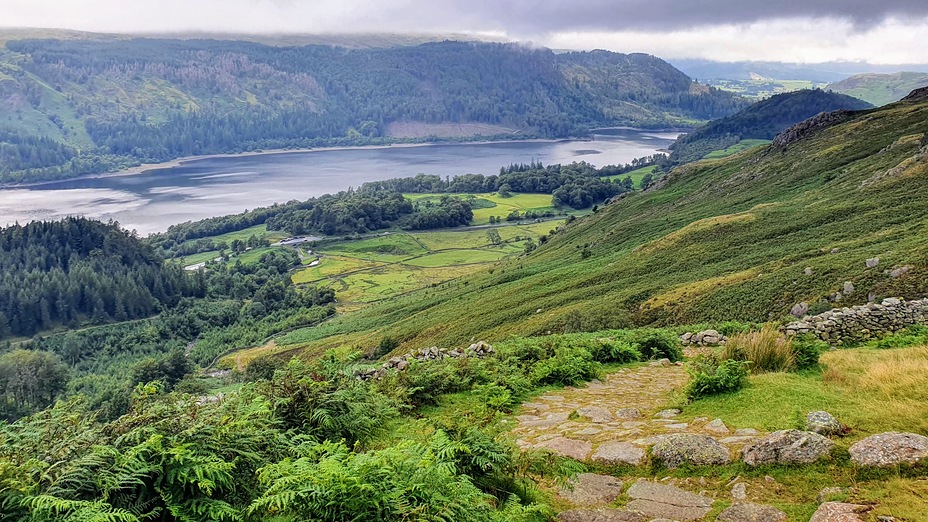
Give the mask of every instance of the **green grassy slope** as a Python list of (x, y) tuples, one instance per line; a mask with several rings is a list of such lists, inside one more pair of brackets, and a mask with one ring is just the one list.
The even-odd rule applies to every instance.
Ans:
[(861, 74), (855, 75), (841, 81), (830, 84), (825, 89), (832, 91), (856, 97), (877, 106), (885, 105), (899, 100), (915, 89), (928, 86), (928, 73), (910, 72), (900, 72), (891, 74)]
[[(928, 295), (928, 137), (928, 95), (919, 100), (904, 101), (882, 109), (857, 112), (850, 121), (817, 132), (784, 148), (762, 147), (726, 159), (696, 163), (673, 170), (663, 188), (628, 197), (572, 223), (527, 257), (501, 263), (494, 270), (349, 314), (317, 329), (296, 332), (286, 340), (296, 352), (338, 345), (369, 346), (386, 334), (404, 340), (407, 347), (463, 343), (474, 337), (498, 340), (513, 334), (533, 334), (575, 328), (593, 329), (628, 324), (662, 324), (733, 320), (765, 320), (783, 317), (797, 301), (815, 303), (840, 291), (845, 281), (853, 281), (857, 291), (842, 303), (864, 303), (869, 295), (910, 297)], [(910, 265), (909, 273), (893, 278), (890, 270)], [(868, 270), (864, 260), (879, 256), (880, 265)]]

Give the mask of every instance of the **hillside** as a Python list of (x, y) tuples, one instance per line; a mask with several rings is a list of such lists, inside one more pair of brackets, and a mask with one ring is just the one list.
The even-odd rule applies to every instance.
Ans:
[(731, 114), (745, 103), (731, 94), (701, 87), (662, 60), (646, 55), (603, 52), (556, 54), (549, 50), (506, 44), (449, 41), (401, 47), (348, 49), (321, 45), (273, 46), (241, 41), (100, 38), (64, 40), (10, 40), (0, 55), (0, 159), (0, 182), (57, 179), (183, 156), (276, 148), (371, 144), (395, 141), (397, 124), (417, 124), (397, 139), (423, 139), (422, 126), (441, 124), (465, 125), (449, 135), (444, 129), (435, 133), (459, 139), (473, 139), (475, 135), (515, 137), (561, 137), (581, 135), (594, 127), (626, 125), (652, 128), (687, 125)]
[[(792, 136), (806, 136), (782, 146), (761, 147), (725, 160), (695, 163), (673, 170), (663, 188), (624, 198), (564, 227), (529, 255), (444, 287), (425, 290), (339, 318), (319, 328), (297, 331), (277, 341), (276, 352), (314, 352), (329, 346), (373, 347), (385, 336), (403, 340), (406, 348), (458, 345), (476, 336), (491, 341), (522, 335), (652, 324), (679, 324), (728, 320), (761, 321), (786, 316), (797, 302), (810, 303), (813, 310), (866, 302), (869, 296), (923, 296), (927, 291), (928, 252), (923, 239), (928, 220), (928, 199), (922, 196), (928, 170), (928, 96), (923, 92), (885, 108), (852, 113), (832, 127), (806, 126)], [(870, 269), (864, 261), (879, 257), (879, 266)], [(854, 293), (847, 295), (845, 282), (850, 282)]]
[(713, 121), (682, 137), (671, 146), (670, 163), (674, 165), (695, 161), (702, 158), (710, 152), (732, 146), (742, 140), (752, 139), (769, 140), (788, 127), (822, 112), (829, 112), (839, 110), (859, 110), (872, 107), (869, 103), (845, 95), (822, 91), (823, 90), (804, 90), (776, 95), (756, 103), (731, 116)]
[(876, 106), (882, 106), (899, 100), (917, 88), (928, 86), (928, 73), (920, 72), (899, 72), (890, 74), (858, 74), (834, 83), (829, 84), (825, 89), (831, 91), (848, 95), (864, 100)]

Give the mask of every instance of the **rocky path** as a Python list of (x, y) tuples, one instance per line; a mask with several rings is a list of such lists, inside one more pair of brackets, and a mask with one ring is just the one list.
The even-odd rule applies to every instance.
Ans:
[(601, 381), (593, 381), (580, 388), (567, 387), (556, 394), (544, 395), (522, 405), (522, 414), (517, 417), (517, 426), (512, 430), (520, 447), (546, 449), (556, 454), (580, 460), (590, 460), (611, 464), (642, 465), (645, 459), (645, 449), (676, 433), (690, 433), (714, 437), (723, 445), (735, 450), (756, 439), (760, 432), (751, 428), (732, 430), (719, 419), (700, 418), (687, 423), (676, 420), (679, 410), (665, 409), (674, 391), (682, 388), (688, 380), (684, 367), (653, 362), (651, 366), (620, 370), (607, 376)]

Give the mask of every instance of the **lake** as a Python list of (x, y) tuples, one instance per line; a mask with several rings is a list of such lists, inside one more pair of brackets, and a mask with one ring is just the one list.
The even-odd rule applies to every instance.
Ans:
[(240, 212), (273, 203), (312, 197), (356, 187), (367, 181), (413, 176), (420, 173), (450, 176), (467, 173), (496, 174), (503, 165), (541, 161), (544, 165), (585, 161), (598, 166), (627, 163), (636, 158), (650, 155), (669, 146), (678, 134), (628, 130), (611, 130), (588, 141), (520, 142), (457, 144), (439, 144), (410, 147), (364, 148), (194, 159), (172, 168), (151, 169), (139, 174), (70, 180), (30, 187), (0, 190), (0, 225), (77, 215), (104, 220), (113, 220), (143, 235), (166, 230), (171, 224)]

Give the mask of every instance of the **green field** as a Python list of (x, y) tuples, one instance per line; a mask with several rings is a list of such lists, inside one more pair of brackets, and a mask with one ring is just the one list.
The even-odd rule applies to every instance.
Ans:
[(640, 187), (641, 181), (646, 174), (653, 174), (656, 167), (655, 164), (647, 167), (643, 167), (624, 174), (610, 176), (603, 178), (612, 181), (623, 180), (627, 177), (630, 177), (635, 187)]
[(736, 93), (746, 97), (762, 99), (777, 94), (807, 89), (822, 88), (827, 84), (823, 82), (815, 82), (807, 80), (796, 80), (768, 79), (726, 80), (709, 80), (707, 83), (712, 86), (724, 90)]
[(467, 250), (448, 250), (408, 260), (404, 264), (413, 266), (426, 267), (443, 267), (455, 265), (464, 265), (493, 262), (501, 259), (510, 253), (497, 249), (493, 250), (489, 249), (484, 250), (471, 249)]
[[(553, 205), (552, 196), (548, 194), (535, 194), (513, 193), (511, 197), (502, 197), (495, 193), (474, 194), (474, 196), (493, 205), (482, 208), (476, 208), (472, 211), (474, 216), (473, 225), (489, 224), (490, 217), (494, 216), (504, 219), (513, 211), (523, 213), (530, 210), (541, 211), (556, 210)], [(406, 197), (413, 201), (436, 199), (445, 194), (405, 194)]]
[(740, 141), (736, 144), (729, 147), (711, 152), (705, 155), (703, 159), (716, 159), (725, 158), (739, 153), (757, 146), (769, 144), (770, 140), (754, 139), (747, 139)]

